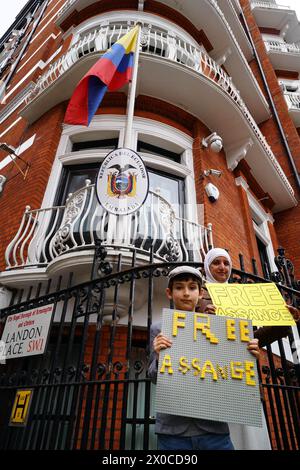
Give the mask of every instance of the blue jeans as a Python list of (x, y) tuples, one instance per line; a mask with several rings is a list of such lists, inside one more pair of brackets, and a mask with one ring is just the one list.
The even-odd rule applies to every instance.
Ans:
[(207, 433), (202, 435), (191, 437), (187, 437), (159, 434), (158, 435), (158, 449), (161, 450), (234, 450), (229, 434), (212, 434)]

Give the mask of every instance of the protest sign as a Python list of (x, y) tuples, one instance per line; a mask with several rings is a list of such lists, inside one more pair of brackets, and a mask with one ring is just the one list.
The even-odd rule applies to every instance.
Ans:
[(251, 321), (238, 319), (232, 319), (206, 314), (163, 309), (162, 333), (173, 341), (172, 347), (161, 351), (159, 358), (156, 397), (156, 411), (178, 416), (184, 416), (226, 422), (237, 423), (261, 427), (262, 421), (258, 375), (255, 357), (247, 349), (247, 344), (253, 335)]
[(214, 284), (207, 283), (206, 286), (211, 297), (212, 301), (216, 308), (216, 315), (225, 316), (233, 318), (240, 318), (251, 319), (254, 326), (294, 326), (295, 322), (286, 305), (278, 289), (274, 283), (237, 284), (230, 284), (226, 283)]

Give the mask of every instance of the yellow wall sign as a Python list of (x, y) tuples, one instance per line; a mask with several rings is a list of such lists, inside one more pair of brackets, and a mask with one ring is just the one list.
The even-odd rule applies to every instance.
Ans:
[(251, 319), (254, 326), (277, 326), (282, 325), (291, 326), (296, 324), (286, 305), (277, 287), (274, 283), (237, 284), (226, 284), (228, 283), (213, 284), (207, 283), (206, 286), (211, 297), (212, 301), (216, 308), (216, 314), (220, 316), (225, 316), (233, 318), (240, 318)]
[(25, 390), (17, 390), (15, 399), (10, 420), (9, 425), (14, 426), (26, 426), (29, 414), (30, 406), (31, 401), (33, 393), (33, 389), (29, 389)]

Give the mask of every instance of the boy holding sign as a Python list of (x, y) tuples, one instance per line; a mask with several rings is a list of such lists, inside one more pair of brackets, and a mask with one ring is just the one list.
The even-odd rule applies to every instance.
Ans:
[[(163, 450), (234, 450), (230, 437), (227, 423), (189, 417), (179, 416), (161, 413), (157, 413), (156, 424), (156, 432), (158, 436), (158, 449)], [(181, 266), (172, 270), (169, 274), (169, 282), (166, 292), (168, 299), (173, 301), (175, 309), (194, 313), (202, 290), (202, 278), (200, 273), (197, 269), (187, 266)], [(161, 333), (161, 323), (156, 323), (151, 326), (151, 337), (150, 341), (151, 349), (150, 361), (148, 373), (151, 378), (155, 381), (157, 377), (159, 355), (160, 351), (172, 347), (172, 341)], [(248, 349), (257, 359), (259, 356), (258, 340), (254, 339), (248, 343)]]

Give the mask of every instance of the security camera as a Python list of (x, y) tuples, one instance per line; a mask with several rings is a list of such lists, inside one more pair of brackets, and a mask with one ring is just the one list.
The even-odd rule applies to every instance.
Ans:
[(210, 202), (216, 202), (218, 199), (220, 194), (218, 188), (211, 183), (210, 183), (205, 186), (205, 191), (208, 197)]
[(206, 148), (209, 147), (210, 147), (210, 149), (216, 153), (218, 153), (222, 150), (223, 146), (223, 141), (221, 137), (215, 132), (203, 139), (202, 140), (202, 146)]
[(206, 176), (210, 176), (210, 175), (214, 176), (219, 177), (222, 175), (222, 171), (213, 169), (207, 169), (209, 170), (204, 170), (202, 176), (202, 177)]
[(219, 177), (222, 175), (222, 171), (218, 170), (211, 169), (211, 175), (213, 175)]

